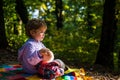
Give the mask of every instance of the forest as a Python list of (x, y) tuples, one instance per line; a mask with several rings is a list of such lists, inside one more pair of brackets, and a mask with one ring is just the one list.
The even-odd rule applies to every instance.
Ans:
[[(0, 57), (0, 64), (8, 63), (7, 62), (8, 59), (9, 62), (9, 57), (13, 55), (14, 55), (15, 59), (17, 58), (17, 54), (18, 50), (25, 42), (28, 38), (25, 34), (25, 27), (29, 19), (36, 18), (43, 19), (46, 23), (48, 28), (45, 35), (45, 39), (43, 41), (46, 47), (53, 51), (54, 55), (55, 53), (55, 58), (59, 58), (63, 60), (66, 64), (72, 67), (77, 67), (77, 68), (81, 67), (88, 68), (95, 66), (99, 69), (99, 66), (106, 69), (119, 73), (120, 71), (120, 0), (0, 0)], [(2, 54), (3, 50), (10, 52), (12, 54), (7, 54), (9, 55), (5, 61), (3, 61), (2, 57), (7, 55)]]

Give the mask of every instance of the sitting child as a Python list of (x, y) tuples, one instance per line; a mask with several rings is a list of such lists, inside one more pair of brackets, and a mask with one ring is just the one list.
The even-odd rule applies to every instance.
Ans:
[[(61, 69), (61, 67), (63, 64), (62, 65), (58, 63), (62, 63), (62, 61), (58, 59), (59, 60), (53, 60), (54, 58), (54, 56), (52, 52), (48, 49), (47, 50), (45, 46), (42, 42), (45, 36), (45, 33), (47, 29), (47, 25), (46, 24), (43, 20), (37, 19), (32, 19), (30, 20), (29, 20), (27, 24), (25, 29), (26, 33), (26, 34), (28, 37), (28, 39), (18, 51), (18, 60), (21, 64), (24, 71), (25, 72), (30, 74), (34, 74), (38, 73), (44, 78), (53, 78), (63, 74), (64, 72), (65, 71), (61, 71), (65, 68)], [(53, 74), (49, 73), (50, 71), (54, 73)], [(51, 77), (52, 74), (55, 77)], [(45, 77), (46, 76), (48, 77)]]
[(48, 49), (48, 48), (44, 48), (40, 50), (40, 54), (42, 55), (43, 59), (42, 61), (41, 61), (35, 66), (38, 71), (38, 75), (43, 78), (46, 79), (52, 79), (56, 77), (61, 76), (64, 74), (64, 70), (65, 66), (63, 62), (59, 59), (54, 60), (54, 54), (52, 53), (53, 52)]

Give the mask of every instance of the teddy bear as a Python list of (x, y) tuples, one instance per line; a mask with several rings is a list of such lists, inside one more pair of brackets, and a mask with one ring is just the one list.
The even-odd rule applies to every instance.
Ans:
[(50, 49), (46, 48), (42, 48), (40, 51), (40, 55), (42, 56), (42, 60), (36, 65), (36, 70), (37, 68), (39, 77), (46, 79), (52, 79), (57, 77), (60, 76), (64, 75), (64, 71), (65, 65), (63, 61), (59, 59), (54, 59), (54, 55), (52, 51)]
[(40, 53), (43, 59), (42, 58), (43, 63), (48, 63), (53, 61), (54, 59), (54, 55), (52, 51), (50, 49), (46, 48), (42, 48), (40, 51)]

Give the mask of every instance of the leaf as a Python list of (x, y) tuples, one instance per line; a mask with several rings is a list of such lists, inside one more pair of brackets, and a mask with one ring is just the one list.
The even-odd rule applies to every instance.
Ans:
[(47, 8), (45, 4), (44, 3), (40, 6), (45, 10), (47, 10)]

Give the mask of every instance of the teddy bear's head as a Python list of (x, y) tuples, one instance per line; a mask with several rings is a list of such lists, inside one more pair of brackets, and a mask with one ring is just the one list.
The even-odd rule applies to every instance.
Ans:
[(50, 62), (54, 60), (54, 55), (52, 51), (50, 49), (46, 48), (42, 48), (40, 51), (40, 55), (41, 54), (43, 58), (43, 62)]

